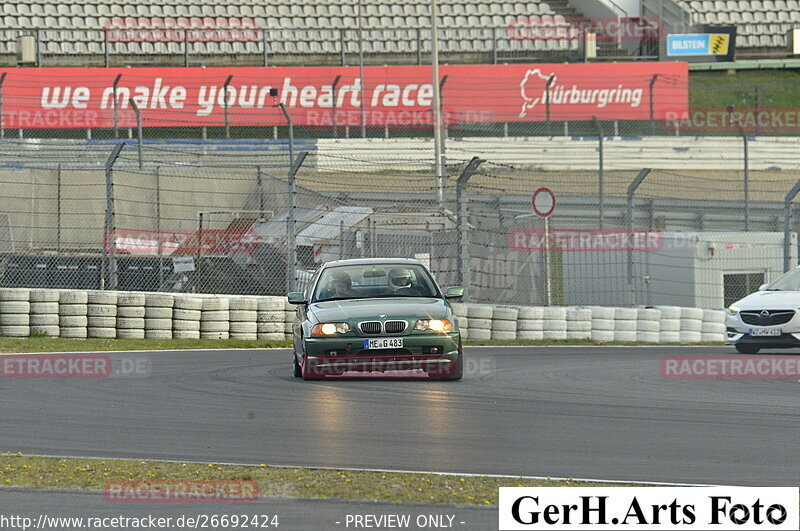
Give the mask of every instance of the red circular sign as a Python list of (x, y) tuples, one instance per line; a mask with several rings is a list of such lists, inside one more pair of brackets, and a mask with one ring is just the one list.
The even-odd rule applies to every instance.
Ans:
[(553, 192), (549, 188), (543, 187), (539, 187), (534, 193), (532, 197), (532, 206), (535, 214), (540, 217), (548, 217), (553, 213), (556, 207), (556, 198)]

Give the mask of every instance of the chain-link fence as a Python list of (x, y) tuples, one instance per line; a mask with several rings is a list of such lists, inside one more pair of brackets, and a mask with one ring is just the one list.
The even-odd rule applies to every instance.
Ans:
[[(658, 304), (710, 307), (725, 306), (798, 262), (796, 233), (800, 223), (793, 201), (800, 179), (800, 169), (791, 139), (752, 137), (746, 142), (733, 138), (576, 139), (557, 137), (538, 140), (483, 138), (450, 141), (443, 180), (435, 181), (430, 140), (300, 142), (265, 150), (261, 144), (184, 142), (142, 144), (141, 155), (137, 143), (6, 139), (0, 143), (0, 257), (0, 286), (15, 286), (279, 295), (303, 286), (320, 262), (357, 257), (416, 257), (428, 265), (443, 286), (465, 284), (468, 300), (515, 304), (625, 305)], [(532, 194), (539, 188), (551, 189), (556, 199), (555, 211), (546, 221), (532, 212)]]

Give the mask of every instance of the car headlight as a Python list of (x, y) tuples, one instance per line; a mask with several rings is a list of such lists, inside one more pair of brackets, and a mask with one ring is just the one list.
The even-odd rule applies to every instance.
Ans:
[(350, 326), (345, 322), (339, 322), (337, 323), (320, 323), (313, 326), (311, 332), (312, 337), (322, 335), (328, 336), (338, 334), (344, 334), (350, 332)]
[(732, 304), (727, 309), (730, 313), (735, 314), (740, 312), (740, 308)]
[(422, 320), (418, 320), (414, 328), (415, 330), (422, 331), (448, 332), (453, 330), (453, 325), (448, 319), (424, 319)]

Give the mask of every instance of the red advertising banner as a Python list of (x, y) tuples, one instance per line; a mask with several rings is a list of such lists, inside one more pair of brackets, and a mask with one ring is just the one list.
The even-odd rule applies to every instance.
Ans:
[[(165, 67), (161, 68), (63, 68), (7, 69), (2, 96), (3, 125), (7, 128), (90, 128), (113, 127), (116, 92), (118, 126), (135, 127), (135, 117), (128, 100), (132, 99), (142, 111), (144, 126), (218, 126), (224, 124), (226, 102), (231, 126), (284, 125), (284, 116), (273, 104), (282, 100), (290, 109), (295, 125), (329, 127), (333, 124), (355, 126), (361, 124), (361, 84), (356, 67)], [(649, 119), (651, 95), (655, 120), (688, 110), (688, 71), (686, 63), (641, 63), (510, 65), (458, 65), (441, 67), (441, 76), (447, 76), (442, 98), (445, 119), (448, 123), (538, 121), (545, 120), (548, 101), (552, 120), (629, 119)], [(431, 126), (433, 95), (430, 66), (387, 66), (364, 68), (364, 113), (367, 126)], [(270, 89), (278, 88), (279, 98), (270, 97)], [(122, 74), (116, 90), (112, 86), (117, 75)], [(226, 92), (224, 84), (229, 75), (233, 76)], [(333, 81), (340, 75), (334, 94)]]

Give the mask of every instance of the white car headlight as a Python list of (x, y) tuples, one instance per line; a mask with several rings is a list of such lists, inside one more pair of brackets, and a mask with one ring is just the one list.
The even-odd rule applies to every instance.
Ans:
[(740, 312), (740, 308), (736, 306), (733, 304), (731, 304), (727, 309), (730, 313), (735, 314)]
[(340, 322), (338, 323), (320, 323), (313, 326), (311, 333), (312, 336), (323, 335), (345, 334), (351, 330), (347, 322)]
[(428, 330), (438, 332), (448, 332), (453, 330), (453, 325), (448, 319), (425, 319), (417, 321), (414, 329), (420, 331), (426, 331)]

